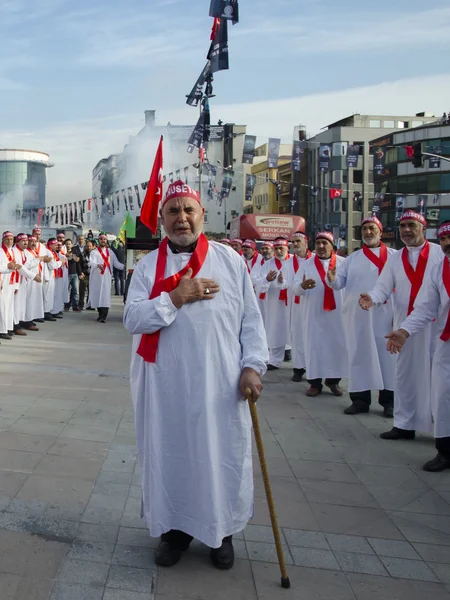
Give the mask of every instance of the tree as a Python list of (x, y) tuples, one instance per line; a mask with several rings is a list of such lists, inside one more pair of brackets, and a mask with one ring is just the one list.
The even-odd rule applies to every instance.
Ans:
[(114, 176), (112, 170), (108, 169), (104, 171), (101, 180), (100, 194), (103, 196), (109, 195), (113, 190), (114, 180)]

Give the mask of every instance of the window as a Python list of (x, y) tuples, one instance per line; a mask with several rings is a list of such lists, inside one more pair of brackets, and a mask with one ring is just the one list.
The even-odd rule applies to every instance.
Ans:
[(361, 170), (353, 169), (353, 183), (360, 184), (364, 183), (363, 182), (363, 171)]
[(450, 173), (445, 174), (441, 175), (441, 190), (450, 190)]
[(381, 120), (370, 120), (369, 123), (369, 127), (372, 128), (381, 128)]
[(409, 122), (405, 121), (398, 121), (397, 127), (400, 129), (405, 128), (405, 129), (409, 128)]
[(353, 144), (359, 146), (359, 155), (362, 156), (364, 152), (365, 143), (361, 141), (354, 141)]
[(393, 120), (385, 120), (383, 124), (384, 128), (390, 128), (394, 129), (395, 127), (395, 121)]
[(339, 185), (343, 183), (343, 171), (341, 170), (336, 170), (332, 172), (332, 182), (333, 184), (337, 184)]
[(347, 152), (347, 142), (334, 142), (332, 145), (332, 155), (333, 157), (338, 156), (345, 156)]
[(385, 160), (386, 164), (390, 164), (398, 162), (398, 149), (396, 148), (388, 148), (386, 152), (386, 158)]
[(369, 170), (368, 175), (368, 182), (369, 184), (373, 184), (374, 183), (373, 170)]

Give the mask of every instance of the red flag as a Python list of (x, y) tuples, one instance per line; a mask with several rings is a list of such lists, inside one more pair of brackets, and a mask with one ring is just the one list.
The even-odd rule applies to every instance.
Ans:
[(38, 212), (37, 225), (40, 226), (41, 224), (41, 220), (44, 213), (44, 209), (43, 208), (39, 208)]
[(151, 230), (154, 235), (156, 232), (158, 221), (158, 210), (159, 204), (162, 199), (163, 185), (163, 136), (161, 136), (147, 189), (140, 215), (141, 222)]
[(409, 146), (404, 146), (404, 148), (406, 152), (408, 158), (413, 158), (414, 154), (414, 147), (411, 145), (407, 145)]
[(338, 198), (342, 196), (342, 189), (330, 188), (330, 199), (333, 199)]

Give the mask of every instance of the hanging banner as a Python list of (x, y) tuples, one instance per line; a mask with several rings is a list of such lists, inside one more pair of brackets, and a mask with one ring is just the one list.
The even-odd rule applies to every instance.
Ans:
[(382, 202), (384, 198), (384, 194), (380, 193), (375, 193), (374, 200), (372, 207), (372, 216), (378, 216), (381, 210), (381, 208)]
[(278, 168), (278, 161), (280, 149), (281, 139), (275, 138), (269, 138), (268, 143), (268, 168)]
[(131, 212), (132, 211), (134, 210), (134, 200), (133, 198), (132, 187), (128, 187), (128, 201)]
[(253, 193), (254, 188), (256, 184), (256, 175), (248, 174), (246, 174), (246, 180), (245, 195), (246, 201), (250, 202), (252, 201)]
[(320, 144), (319, 149), (319, 168), (320, 172), (324, 173), (329, 171), (329, 166), (331, 154), (331, 146), (328, 144)]
[(120, 195), (119, 191), (117, 191), (115, 192), (116, 196), (116, 204), (117, 210), (119, 213), (120, 209)]
[(243, 153), (242, 164), (253, 164), (255, 152), (256, 140), (256, 136), (250, 135), (245, 135), (244, 140)]
[(228, 41), (227, 19), (219, 19), (215, 25), (212, 42), (208, 54), (207, 59), (211, 61), (211, 72), (214, 73), (223, 70), (229, 70), (229, 64)]
[[(440, 169), (441, 163), (441, 159), (438, 157), (428, 157), (428, 162), (430, 170), (431, 169)], [(426, 151), (438, 155), (442, 155), (442, 148), (441, 146), (437, 146), (433, 147), (429, 145)]]
[(381, 146), (372, 146), (373, 162), (373, 171), (375, 175), (380, 176), (384, 175), (385, 168), (386, 148)]
[(187, 152), (192, 153), (195, 148), (200, 148), (202, 144), (203, 140), (204, 132), (204, 113), (202, 112), (189, 138), (188, 143), (188, 147)]
[(395, 220), (398, 221), (400, 220), (401, 216), (403, 213), (404, 206), (404, 202), (405, 200), (403, 196), (397, 196), (396, 199), (396, 207)]
[(356, 191), (354, 192), (353, 193), (353, 205), (354, 203), (353, 210), (355, 210), (360, 211), (362, 208), (362, 198), (361, 193), (362, 192)]
[(129, 208), (128, 207), (128, 203), (127, 194), (125, 189), (123, 189), (121, 190), (123, 199), (124, 201), (125, 209), (128, 213)]
[(300, 172), (302, 163), (307, 145), (305, 141), (294, 140), (293, 144), (292, 161), (292, 171)]
[(426, 193), (425, 195), (421, 195), (419, 196), (418, 209), (419, 214), (423, 215), (425, 216), (427, 208), (428, 195)]
[(234, 24), (239, 22), (239, 13), (238, 0), (211, 0), (209, 12), (210, 17), (232, 20)]
[(346, 160), (346, 164), (347, 168), (357, 168), (358, 161), (360, 149), (360, 145), (348, 145), (347, 149)]
[(188, 105), (197, 107), (203, 95), (203, 87), (211, 73), (211, 63), (212, 62), (208, 61), (194, 86), (188, 96), (186, 102)]
[(140, 197), (139, 186), (138, 185), (134, 185), (134, 188), (136, 196), (138, 207), (140, 210), (141, 206), (141, 202)]
[(220, 196), (221, 200), (228, 198), (231, 190), (234, 172), (233, 171), (229, 171), (225, 173), (222, 185)]

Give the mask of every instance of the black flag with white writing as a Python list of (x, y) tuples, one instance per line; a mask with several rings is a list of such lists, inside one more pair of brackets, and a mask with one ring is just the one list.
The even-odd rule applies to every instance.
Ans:
[(208, 61), (198, 79), (187, 98), (186, 104), (193, 106), (197, 106), (203, 95), (203, 86), (205, 85), (207, 78), (211, 73), (211, 65), (210, 61)]
[(217, 18), (232, 20), (234, 25), (239, 22), (239, 13), (238, 0), (211, 0), (210, 8), (209, 12), (209, 16)]
[(188, 152), (190, 147), (194, 147), (201, 148), (204, 137), (205, 119), (204, 112), (202, 112), (189, 138), (188, 143)]
[(211, 72), (214, 73), (218, 71), (230, 69), (229, 68), (228, 37), (227, 20), (223, 19), (216, 19), (217, 22), (213, 28), (212, 42), (208, 54), (207, 59), (211, 61)]

